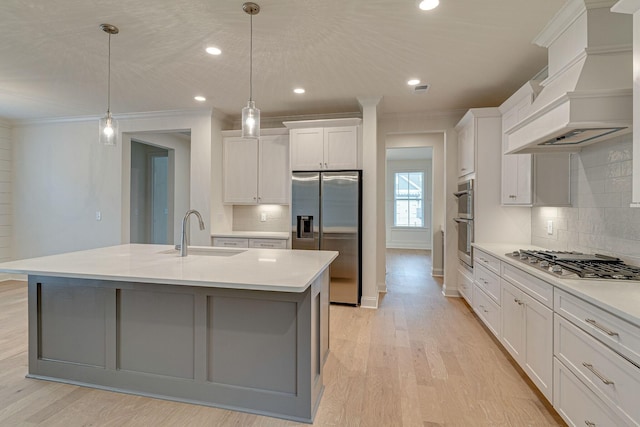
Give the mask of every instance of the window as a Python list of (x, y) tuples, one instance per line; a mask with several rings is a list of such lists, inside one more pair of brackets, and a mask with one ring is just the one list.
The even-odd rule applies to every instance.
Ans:
[(395, 176), (394, 201), (395, 208), (394, 221), (394, 226), (417, 227), (424, 227), (423, 205), (424, 183), (424, 172), (397, 172)]

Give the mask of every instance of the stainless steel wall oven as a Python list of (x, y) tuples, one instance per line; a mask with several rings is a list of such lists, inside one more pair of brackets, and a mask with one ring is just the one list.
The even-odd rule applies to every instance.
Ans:
[(474, 240), (473, 208), (474, 206), (474, 181), (471, 179), (458, 184), (458, 191), (454, 193), (458, 201), (458, 213), (454, 220), (458, 225), (458, 258), (470, 266), (473, 267), (472, 244)]

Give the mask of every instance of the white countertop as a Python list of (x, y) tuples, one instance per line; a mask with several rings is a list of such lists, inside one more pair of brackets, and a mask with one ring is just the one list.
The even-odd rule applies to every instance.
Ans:
[(609, 312), (635, 325), (640, 327), (640, 281), (579, 279), (563, 279), (546, 273), (526, 264), (505, 256), (506, 254), (519, 249), (546, 249), (531, 245), (513, 244), (478, 243), (473, 246), (490, 254), (520, 269), (580, 298), (600, 307)]
[[(294, 250), (197, 247), (188, 247), (191, 253), (186, 257), (180, 257), (171, 245), (126, 244), (122, 245), (9, 262), (0, 264), (0, 272), (23, 274), (165, 284), (287, 292), (303, 292), (337, 256), (339, 252)], [(220, 256), (202, 255), (207, 251), (222, 254), (236, 253), (230, 256)]]
[(290, 232), (275, 232), (253, 231), (230, 231), (226, 232), (214, 232), (210, 235), (213, 237), (234, 238), (254, 238), (269, 239), (288, 240), (290, 236)]

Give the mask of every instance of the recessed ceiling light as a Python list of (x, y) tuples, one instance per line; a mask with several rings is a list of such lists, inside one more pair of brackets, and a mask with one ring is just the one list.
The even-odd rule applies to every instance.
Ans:
[(295, 88), (294, 91), (294, 93), (299, 94), (303, 94), (305, 93), (305, 89), (303, 88)]
[(202, 102), (206, 101), (206, 98), (203, 96), (196, 96), (193, 98), (197, 101)]
[(419, 8), (426, 11), (429, 10), (435, 9), (439, 4), (439, 0), (421, 0), (419, 4)]
[(408, 85), (413, 86), (417, 85), (421, 82), (420, 81), (419, 79), (409, 79), (407, 83)]
[(205, 49), (207, 53), (211, 54), (212, 55), (219, 55), (221, 54), (221, 50), (218, 48), (214, 47), (210, 46), (212, 47), (208, 47)]

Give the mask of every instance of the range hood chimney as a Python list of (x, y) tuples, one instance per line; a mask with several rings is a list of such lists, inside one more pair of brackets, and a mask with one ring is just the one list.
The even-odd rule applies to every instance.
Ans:
[(548, 49), (548, 77), (539, 84), (543, 87), (524, 119), (505, 132), (507, 136), (507, 153), (531, 153), (555, 151), (579, 151), (583, 146), (631, 132), (632, 124), (632, 16), (610, 12), (615, 0), (570, 0), (564, 6), (532, 42)]

